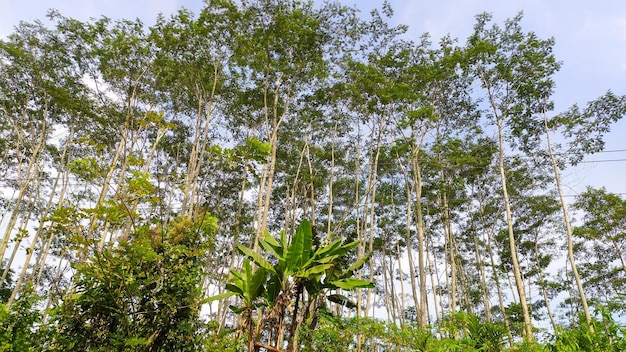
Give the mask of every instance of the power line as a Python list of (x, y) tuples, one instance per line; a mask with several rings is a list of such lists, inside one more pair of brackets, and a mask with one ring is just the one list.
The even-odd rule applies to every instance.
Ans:
[[(611, 194), (616, 195), (626, 195), (626, 192), (610, 192)], [(581, 195), (579, 194), (577, 195), (575, 194), (571, 195), (563, 195), (563, 197), (577, 197)], [(553, 196), (556, 197), (556, 196), (557, 195)]]
[[(626, 162), (626, 158), (622, 158), (618, 159), (611, 159), (589, 160), (584, 160), (577, 163), (579, 164), (604, 163), (617, 162)], [(54, 180), (55, 176), (43, 177), (45, 176), (33, 176), (29, 177), (29, 180), (33, 181), (40, 180)], [(0, 177), (0, 181), (10, 181), (17, 182), (19, 178), (5, 177)], [(73, 186), (81, 186), (89, 182), (87, 181), (83, 182), (73, 182), (67, 184)], [(380, 162), (376, 164), (379, 166), (392, 166), (397, 164), (395, 163)], [(68, 178), (71, 179), (78, 180), (80, 177), (76, 175), (69, 175)], [(462, 167), (466, 165), (445, 165), (448, 167)], [(619, 152), (623, 151), (626, 152), (626, 150), (615, 150), (613, 151), (605, 151), (608, 152)], [(477, 169), (481, 169), (484, 167), (472, 167)], [(155, 180), (159, 181), (158, 179)]]
[(580, 164), (585, 163), (597, 163), (616, 162), (622, 162), (626, 161), (626, 158), (622, 158), (624, 159), (613, 159), (595, 160), (584, 160), (579, 162)]
[(617, 149), (613, 150), (603, 150), (595, 153), (593, 154), (607, 153), (622, 152), (626, 152), (626, 149)]

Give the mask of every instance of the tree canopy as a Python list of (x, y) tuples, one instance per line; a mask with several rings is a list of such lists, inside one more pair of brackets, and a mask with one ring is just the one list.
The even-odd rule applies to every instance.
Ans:
[(336, 2), (317, 3), (292, 0), (210, 0), (198, 14), (184, 9), (159, 16), (154, 25), (103, 17), (83, 22), (51, 11), (52, 26), (23, 22), (0, 45), (0, 197), (1, 216), (0, 351), (232, 351), (439, 350), (498, 351), (505, 350), (623, 350), (626, 344), (620, 318), (626, 313), (625, 199), (604, 189), (589, 188), (568, 206), (561, 173), (588, 155), (604, 151), (604, 136), (626, 113), (626, 96), (610, 91), (561, 112), (554, 111), (554, 77), (563, 63), (553, 53), (555, 40), (524, 30), (522, 14), (499, 24), (488, 14), (477, 14), (473, 33), (464, 41), (448, 36), (434, 43), (428, 35), (407, 39), (406, 26), (390, 26), (391, 7), (386, 3), (368, 17)]

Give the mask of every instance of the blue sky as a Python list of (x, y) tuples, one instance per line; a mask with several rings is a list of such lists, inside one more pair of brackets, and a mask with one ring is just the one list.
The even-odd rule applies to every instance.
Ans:
[[(557, 111), (561, 111), (575, 103), (582, 105), (610, 89), (617, 94), (626, 94), (626, 0), (568, 0), (445, 0), (429, 1), (389, 0), (395, 13), (392, 23), (407, 24), (410, 29), (408, 36), (416, 38), (428, 31), (435, 40), (446, 34), (459, 38), (462, 42), (471, 32), (475, 15), (482, 12), (491, 12), (497, 23), (514, 16), (520, 11), (524, 12), (523, 29), (535, 31), (540, 37), (556, 37), (555, 55), (565, 64), (555, 78), (557, 85), (555, 99)], [(204, 2), (199, 0), (0, 0), (0, 37), (5, 37), (20, 20), (31, 21), (37, 19), (45, 20), (45, 14), (51, 7), (59, 10), (63, 15), (83, 20), (103, 15), (113, 18), (140, 18), (147, 24), (151, 24), (159, 13), (169, 14), (183, 6), (195, 11), (199, 10)], [(605, 186), (611, 192), (626, 193), (626, 161), (613, 162), (587, 163), (567, 172), (567, 183), (571, 188), (570, 194), (580, 191), (588, 184), (598, 187)], [(607, 138), (606, 150), (626, 150), (626, 121), (622, 121), (613, 126), (613, 131)], [(355, 5), (366, 14), (374, 7), (379, 7), (383, 1), (341, 0), (348, 5)], [(613, 152), (589, 156), (587, 160), (626, 159), (626, 152)]]

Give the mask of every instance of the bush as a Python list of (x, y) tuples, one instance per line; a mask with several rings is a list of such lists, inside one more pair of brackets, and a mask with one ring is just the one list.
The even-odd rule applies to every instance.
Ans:
[[(597, 351), (610, 352), (619, 352), (626, 351), (626, 327), (620, 325), (616, 323), (611, 315), (607, 310), (600, 307), (596, 312), (596, 316), (592, 319), (591, 324), (588, 324), (584, 316), (579, 316), (579, 323), (566, 329), (558, 329), (552, 343), (549, 345), (550, 351), (557, 352), (593, 352)], [(600, 319), (597, 318), (600, 314)]]
[(41, 324), (41, 313), (36, 307), (41, 298), (33, 294), (32, 288), (27, 286), (10, 308), (4, 303), (0, 303), (0, 352), (11, 352), (42, 351), (44, 347), (44, 334), (46, 329)]

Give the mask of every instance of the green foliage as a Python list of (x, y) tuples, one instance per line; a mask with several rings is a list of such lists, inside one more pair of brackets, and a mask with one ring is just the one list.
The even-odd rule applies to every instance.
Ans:
[[(334, 289), (341, 288), (345, 290), (373, 287), (373, 283), (366, 280), (361, 280), (350, 277), (353, 273), (365, 263), (365, 258), (361, 258), (345, 272), (341, 271), (338, 265), (340, 259), (359, 243), (353, 242), (341, 245), (341, 240), (337, 240), (327, 245), (314, 250), (313, 246), (311, 225), (309, 221), (303, 220), (297, 228), (289, 244), (287, 244), (285, 232), (281, 232), (279, 240), (266, 233), (264, 239), (259, 240), (260, 246), (275, 257), (276, 264), (272, 264), (269, 260), (253, 250), (239, 244), (237, 248), (255, 263), (259, 268), (256, 273), (249, 272), (249, 274), (263, 276), (265, 270), (273, 276), (267, 282), (268, 288), (264, 290), (256, 287), (250, 288), (259, 295), (264, 292), (287, 292), (296, 281), (305, 286), (310, 293), (317, 294), (323, 289)], [(244, 262), (244, 273), (233, 272), (234, 282), (239, 282), (240, 278), (248, 280), (246, 274), (246, 268), (250, 265)], [(277, 297), (277, 293), (265, 296), (270, 307)], [(229, 291), (240, 295), (245, 291), (230, 287)], [(246, 298), (242, 296), (245, 302), (251, 303), (251, 297)]]
[[(199, 334), (199, 311), (202, 300), (201, 280), (203, 264), (207, 254), (207, 246), (210, 240), (203, 221), (193, 222), (187, 219), (178, 219), (162, 229), (142, 229), (126, 242), (121, 242), (117, 248), (109, 249), (94, 254), (87, 262), (75, 265), (75, 293), (64, 298), (62, 304), (55, 308), (53, 316), (58, 334), (55, 338), (54, 346), (57, 350), (70, 351), (108, 351), (112, 350), (129, 351), (196, 351), (201, 340)], [(208, 227), (216, 222), (210, 221)]]
[(416, 351), (504, 351), (504, 339), (505, 333), (501, 324), (481, 322), (478, 317), (465, 313), (457, 313), (454, 318), (457, 337), (438, 337), (429, 329), (420, 328), (416, 325), (410, 324), (399, 326), (393, 323), (369, 318), (362, 318), (342, 319), (326, 313), (320, 315), (320, 321), (315, 330), (306, 332), (303, 351), (343, 351), (356, 350), (359, 343), (363, 351), (401, 351), (405, 350)]
[(491, 322), (484, 322), (474, 315), (467, 315), (467, 332), (468, 344), (472, 346), (479, 351), (497, 352), (503, 350), (505, 344), (506, 330), (503, 324)]
[(467, 348), (471, 348), (477, 351), (503, 351), (506, 340), (506, 330), (503, 324), (499, 322), (489, 322), (481, 320), (478, 316), (461, 311), (451, 315), (445, 316), (436, 328), (443, 338), (442, 341), (446, 341), (451, 344), (458, 344)]
[(539, 343), (535, 341), (523, 341), (523, 342), (519, 344), (514, 346), (510, 349), (509, 348), (510, 351), (523, 352), (547, 352), (548, 348), (543, 344)]
[(592, 319), (591, 324), (588, 324), (584, 316), (578, 318), (579, 323), (568, 328), (562, 328), (558, 329), (553, 340), (549, 345), (549, 350), (553, 352), (571, 352), (578, 351), (583, 352), (602, 351), (611, 352), (626, 351), (626, 327), (615, 322), (610, 313), (605, 308), (600, 308), (595, 317)]
[(506, 332), (502, 324), (486, 322), (471, 314), (459, 312), (446, 318), (444, 323), (431, 328), (420, 328), (414, 324), (407, 324), (400, 326), (391, 322), (368, 318), (357, 318), (347, 319), (335, 316), (325, 310), (320, 311), (318, 326), (313, 330), (303, 327), (303, 335), (307, 337), (302, 340), (302, 351), (347, 351), (356, 350), (358, 345), (363, 351), (402, 351), (406, 350), (415, 351), (458, 351), (469, 352), (502, 351), (535, 352), (546, 351), (545, 347), (540, 343), (524, 341), (509, 348), (505, 347)]
[(573, 207), (584, 212), (582, 223), (574, 229), (574, 235), (581, 244), (575, 247), (579, 261), (580, 271), (585, 283), (586, 291), (590, 293), (607, 309), (615, 313), (621, 313), (626, 312), (626, 304), (624, 298), (624, 292), (626, 292), (626, 271), (624, 267), (624, 248), (626, 248), (626, 201), (622, 196), (609, 192), (605, 189), (595, 189), (589, 187), (577, 197)]
[(0, 267), (0, 272), (4, 272), (8, 268), (7, 274), (3, 281), (0, 284), (0, 303), (6, 303), (11, 295), (13, 288), (13, 277), (14, 271), (9, 268), (4, 267), (4, 261)]
[(203, 351), (213, 351), (236, 352), (243, 351), (246, 345), (243, 337), (237, 335), (235, 331), (224, 329), (218, 330), (216, 322), (210, 322), (203, 333)]
[(46, 327), (41, 324), (41, 312), (37, 306), (41, 298), (33, 293), (32, 287), (29, 286), (23, 290), (21, 294), (9, 309), (4, 303), (0, 303), (0, 351), (5, 352), (16, 352), (43, 351), (45, 346), (45, 340)]
[(96, 159), (87, 157), (88, 158), (77, 158), (71, 161), (67, 166), (68, 170), (79, 177), (87, 181), (93, 181), (99, 177), (103, 177), (105, 170), (101, 167)]
[(347, 319), (334, 316), (328, 312), (322, 311), (319, 317), (318, 325), (313, 330), (303, 327), (303, 335), (307, 337), (302, 339), (303, 351), (347, 351), (356, 350), (359, 343), (363, 351), (398, 351), (408, 349), (412, 351), (435, 351), (439, 343), (437, 339), (427, 330), (418, 328), (415, 324), (399, 327), (392, 323), (370, 318), (357, 318)]

